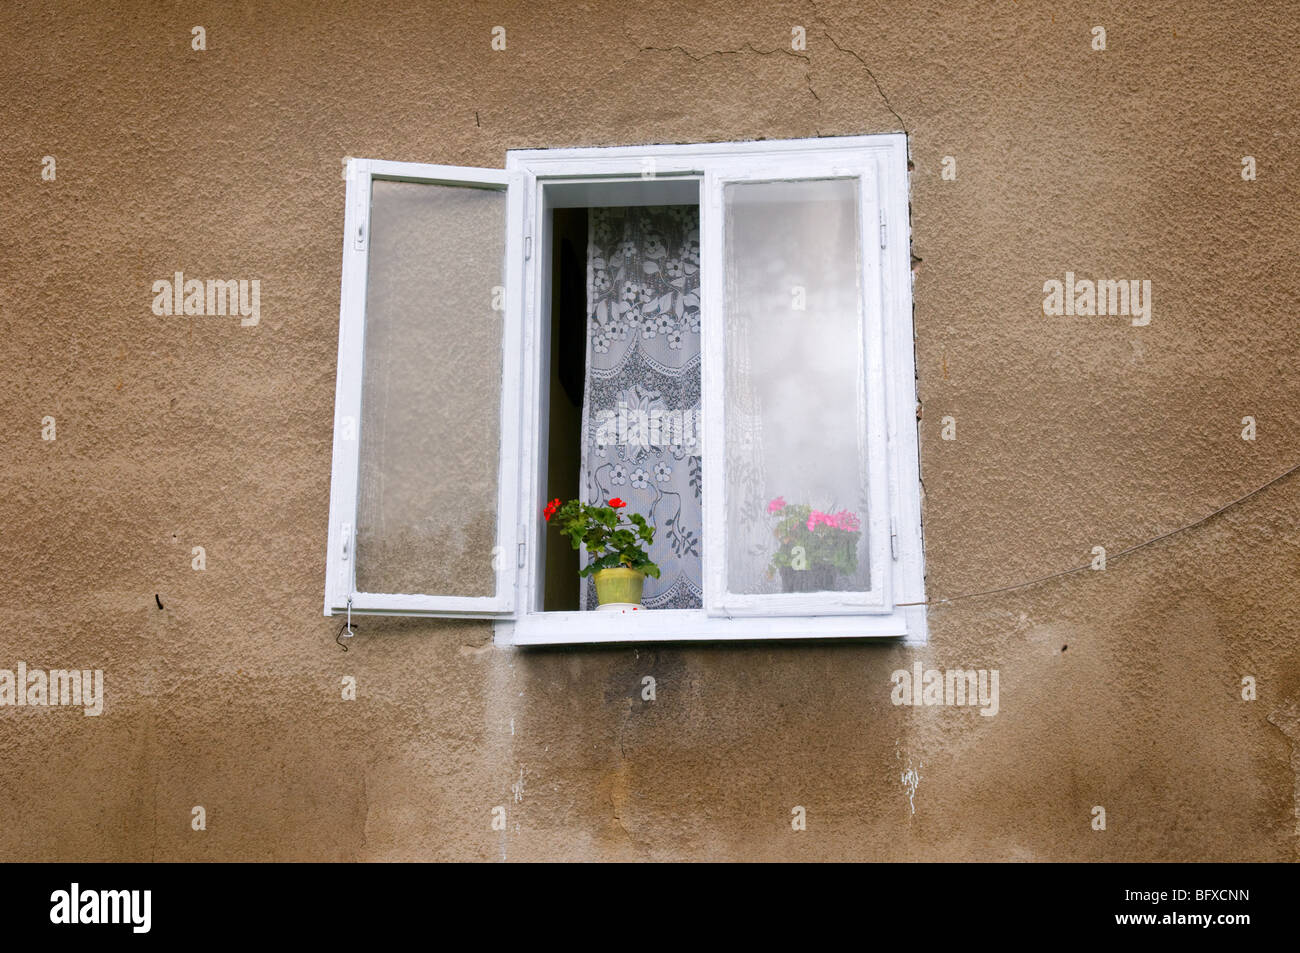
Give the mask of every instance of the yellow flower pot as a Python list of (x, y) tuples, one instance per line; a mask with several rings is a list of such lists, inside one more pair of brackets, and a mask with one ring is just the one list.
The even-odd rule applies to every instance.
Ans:
[(639, 570), (623, 567), (601, 569), (593, 574), (599, 604), (603, 606), (611, 603), (640, 605), (645, 577)]

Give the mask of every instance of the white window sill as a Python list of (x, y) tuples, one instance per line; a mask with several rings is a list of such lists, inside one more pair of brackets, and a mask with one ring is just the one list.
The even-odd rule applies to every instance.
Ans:
[(892, 613), (850, 616), (737, 618), (711, 617), (699, 609), (528, 613), (517, 620), (498, 620), (495, 624), (495, 642), (499, 645), (552, 645), (598, 643), (655, 643), (705, 641), (746, 641), (828, 639), (900, 638), (907, 644), (924, 645), (927, 637), (925, 607), (897, 607)]

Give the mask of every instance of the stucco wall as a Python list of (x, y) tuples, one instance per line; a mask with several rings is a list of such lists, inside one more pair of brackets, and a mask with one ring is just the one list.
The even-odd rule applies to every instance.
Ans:
[[(864, 644), (513, 651), (494, 647), (485, 623), (365, 619), (346, 655), (333, 643), (338, 621), (321, 617), (337, 334), (345, 155), (502, 167), (507, 148), (797, 137), (907, 130), (915, 169), (911, 189), (928, 588), (932, 599), (1010, 584), (1087, 562), (1096, 544), (1114, 552), (1202, 516), (1300, 461), (1296, 235), (1300, 14), (1293, 4), (931, 3), (648, 4), (33, 3), (0, 4), (1, 308), (4, 332), (0, 667), (103, 669), (105, 711), (0, 707), (0, 857), (11, 859), (1296, 859), (1300, 474), (1193, 529), (1088, 573), (932, 609), (928, 648)], [(914, 663), (1000, 670), (1000, 711), (892, 705), (890, 672)], [(1042, 284), (1065, 274), (1152, 281), (1152, 321), (1044, 315)], [(173, 275), (261, 280), (261, 320), (153, 315), (151, 283)], [(807, 52), (789, 51), (793, 25), (806, 27)], [(807, 808), (807, 831), (791, 830), (792, 806)], [(957, 440), (940, 439), (942, 416), (957, 418)], [(342, 676), (357, 678), (357, 700), (341, 700)], [(495, 25), (507, 27), (506, 51), (489, 49)], [(206, 51), (191, 49), (191, 26), (206, 28)], [(1245, 415), (1258, 419), (1257, 440), (1240, 439)], [(644, 675), (657, 679), (657, 700), (641, 700)], [(191, 830), (193, 806), (206, 808), (206, 831)], [(1257, 679), (1258, 700), (1241, 699), (1245, 675)], [(507, 808), (507, 830), (490, 829), (496, 805)], [(1106, 27), (1106, 51), (1091, 49), (1094, 25)], [(56, 418), (57, 440), (41, 440), (43, 417)], [(1092, 829), (1092, 807), (1106, 807), (1107, 830)], [(56, 157), (56, 179), (42, 180), (42, 157)], [(1256, 181), (1240, 176), (1245, 155), (1257, 159)], [(943, 157), (956, 158), (957, 179), (941, 179)]]

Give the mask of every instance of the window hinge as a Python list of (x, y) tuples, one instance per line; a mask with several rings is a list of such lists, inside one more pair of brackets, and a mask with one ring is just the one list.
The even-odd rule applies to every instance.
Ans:
[(531, 235), (526, 235), (524, 238), (524, 254), (525, 260), (531, 259), (532, 249), (532, 239)]
[(350, 524), (343, 524), (340, 530), (341, 542), (341, 560), (345, 562), (349, 559), (352, 529)]
[(518, 545), (518, 568), (523, 568), (525, 561), (526, 544), (521, 541)]
[(355, 228), (354, 233), (354, 248), (363, 251), (366, 247), (366, 237), (368, 228), (369, 192), (370, 183), (368, 177), (363, 175), (368, 169), (368, 162), (364, 160), (354, 160), (353, 169), (356, 174), (356, 179), (351, 183), (355, 192), (354, 213)]
[(887, 246), (887, 230), (885, 214), (883, 210), (880, 211), (880, 247), (884, 250)]
[(891, 516), (890, 525), (890, 530), (891, 534), (890, 539), (891, 556), (894, 560), (898, 560), (897, 532), (895, 520)]

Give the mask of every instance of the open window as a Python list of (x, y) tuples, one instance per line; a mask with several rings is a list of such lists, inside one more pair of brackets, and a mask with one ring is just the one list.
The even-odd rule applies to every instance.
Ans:
[[(510, 152), (505, 171), (352, 160), (348, 175), (326, 610), (495, 618), (498, 640), (509, 644), (894, 636), (925, 641), (924, 606), (924, 589), (915, 412), (905, 139), (892, 135), (817, 140)], [(541, 509), (553, 497), (599, 502), (620, 495), (658, 527), (651, 558), (667, 570), (637, 612), (601, 613), (576, 573), (585, 557), (547, 527)]]
[(510, 203), (519, 199), (503, 171), (352, 159), (348, 171), (326, 603), (327, 611), (498, 617), (514, 612), (518, 493), (503, 458), (518, 458), (518, 391), (502, 384), (518, 374), (517, 322), (508, 273)]

